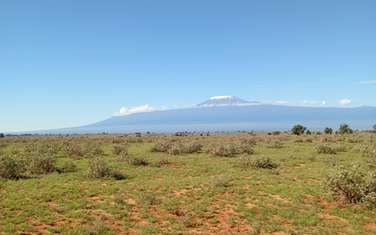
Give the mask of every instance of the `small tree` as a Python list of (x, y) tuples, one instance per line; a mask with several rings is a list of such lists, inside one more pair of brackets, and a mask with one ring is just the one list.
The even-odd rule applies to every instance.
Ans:
[(328, 127), (324, 129), (324, 133), (327, 134), (331, 135), (332, 133), (333, 135), (333, 129)]
[(305, 132), (307, 128), (299, 124), (297, 125), (295, 125), (291, 130), (291, 132), (295, 135), (303, 135)]
[(373, 126), (373, 131), (376, 132), (376, 124), (374, 125)]
[(306, 135), (311, 135), (313, 133), (309, 130), (307, 130), (306, 133)]
[(353, 132), (353, 131), (349, 126), (348, 124), (341, 124), (339, 129), (338, 132), (340, 134), (352, 134)]
[[(0, 133), (0, 138), (4, 138), (6, 136), (2, 133)], [(375, 124), (375, 126), (376, 126), (376, 125)]]

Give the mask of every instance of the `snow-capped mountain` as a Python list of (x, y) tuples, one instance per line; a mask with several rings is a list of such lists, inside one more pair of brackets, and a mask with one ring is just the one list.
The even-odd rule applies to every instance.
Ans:
[(260, 102), (252, 101), (247, 101), (234, 96), (215, 96), (210, 98), (206, 101), (197, 105), (197, 107), (209, 107), (228, 106), (236, 106), (251, 105), (260, 104)]
[[(376, 122), (376, 107), (359, 107), (349, 108), (327, 107), (312, 107), (261, 104), (257, 105), (228, 105), (190, 108), (137, 113), (123, 116), (116, 116), (100, 122), (85, 126), (79, 127), (45, 131), (39, 133), (96, 133), (107, 132), (118, 133), (141, 132), (165, 132), (188, 131), (227, 131), (250, 130), (261, 131), (284, 130), (289, 130), (294, 125), (299, 123), (313, 130), (321, 130), (326, 127), (337, 128), (342, 123), (346, 123), (355, 129), (370, 129)], [(232, 99), (226, 99), (231, 101), (226, 104), (232, 104)], [(210, 101), (218, 101), (218, 99), (214, 99)], [(223, 104), (223, 102), (213, 102), (216, 103)]]

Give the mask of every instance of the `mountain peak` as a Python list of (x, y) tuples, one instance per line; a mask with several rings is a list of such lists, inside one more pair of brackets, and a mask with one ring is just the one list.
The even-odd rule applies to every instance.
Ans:
[(239, 98), (234, 96), (212, 96), (214, 97), (210, 97), (209, 100), (208, 100), (197, 105), (199, 107), (208, 107), (227, 106), (237, 106), (246, 105), (259, 104), (259, 102), (253, 101), (252, 102), (245, 100)]

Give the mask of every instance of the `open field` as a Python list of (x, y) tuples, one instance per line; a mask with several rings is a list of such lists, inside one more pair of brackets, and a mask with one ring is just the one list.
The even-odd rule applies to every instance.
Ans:
[(351, 203), (340, 195), (334, 195), (327, 185), (327, 178), (339, 165), (350, 169), (354, 163), (359, 164), (364, 174), (374, 171), (376, 160), (373, 147), (376, 143), (376, 134), (358, 133), (346, 135), (313, 135), (296, 136), (284, 133), (234, 133), (230, 134), (149, 135), (108, 135), (25, 137), (10, 137), (0, 138), (0, 156), (8, 156), (15, 161), (5, 166), (17, 166), (15, 172), (4, 172), (12, 179), (0, 178), (0, 234), (275, 234), (376, 234), (376, 210), (374, 205), (364, 200), (358, 200)]

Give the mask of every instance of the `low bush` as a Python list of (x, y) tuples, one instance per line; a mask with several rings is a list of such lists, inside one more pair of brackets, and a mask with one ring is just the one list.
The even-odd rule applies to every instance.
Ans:
[(258, 157), (252, 161), (252, 165), (257, 168), (268, 169), (274, 169), (278, 167), (278, 164), (274, 163), (270, 158), (266, 157)]
[(376, 172), (370, 172), (362, 168), (358, 165), (353, 165), (348, 168), (341, 167), (337, 169), (328, 176), (326, 182), (329, 190), (335, 198), (339, 198), (344, 200), (349, 203), (358, 203), (365, 202), (374, 206), (376, 205)]
[(227, 143), (229, 144), (221, 144), (214, 146), (210, 149), (210, 153), (215, 156), (226, 157), (231, 157), (238, 153), (238, 152), (235, 145), (231, 143)]
[(316, 145), (316, 150), (318, 154), (336, 154), (337, 152), (336, 148), (330, 145), (326, 144), (322, 144), (317, 146)]
[(196, 153), (200, 152), (203, 146), (201, 146), (203, 145), (197, 142), (190, 142), (188, 143), (183, 144), (183, 151), (181, 152), (188, 154)]
[(139, 157), (131, 157), (128, 159), (128, 163), (134, 166), (148, 166), (149, 164), (149, 163), (145, 158)]
[(68, 160), (68, 159), (66, 160), (62, 163), (56, 167), (56, 171), (59, 173), (66, 173), (75, 172), (77, 170), (77, 166), (72, 160)]
[(21, 161), (11, 157), (5, 156), (0, 156), (0, 178), (11, 179), (17, 179), (21, 178), (23, 173), (24, 173), (25, 168), (24, 167), (24, 163)]
[(112, 149), (113, 154), (118, 156), (120, 155), (124, 156), (128, 155), (128, 150), (127, 145), (123, 144), (117, 144), (113, 145), (113, 151)]
[(111, 169), (103, 159), (99, 157), (95, 157), (90, 160), (89, 163), (88, 175), (92, 178), (101, 178), (110, 177), (111, 175)]
[(32, 155), (28, 157), (28, 170), (33, 174), (47, 174), (52, 172), (56, 169), (55, 166), (56, 158), (52, 156), (45, 154), (40, 154), (36, 155)]
[(155, 143), (153, 147), (152, 148), (152, 152), (167, 152), (170, 148), (173, 143), (174, 142), (168, 141), (162, 141)]
[(202, 148), (202, 144), (198, 142), (194, 141), (186, 143), (183, 143), (175, 141), (166, 141), (164, 142), (159, 142), (154, 145), (152, 149), (153, 152), (166, 152), (172, 155), (189, 154), (196, 153), (200, 152)]
[(153, 164), (154, 167), (161, 167), (171, 164), (170, 161), (167, 160), (167, 159), (163, 159)]

